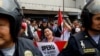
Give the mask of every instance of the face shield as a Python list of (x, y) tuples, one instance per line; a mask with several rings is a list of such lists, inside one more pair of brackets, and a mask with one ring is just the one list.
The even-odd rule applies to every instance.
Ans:
[(100, 0), (95, 0), (91, 1), (87, 6), (87, 10), (88, 9), (90, 13), (95, 14), (100, 13)]
[[(0, 0), (0, 14), (3, 14), (11, 16), (14, 18), (16, 18), (17, 15), (21, 15), (22, 14), (22, 10), (21, 10), (19, 5), (18, 4), (16, 0)], [(20, 13), (19, 14), (19, 12), (20, 12)]]
[(14, 1), (16, 0), (0, 0), (0, 8), (4, 9), (6, 12), (10, 12), (14, 10), (17, 6), (15, 2)]

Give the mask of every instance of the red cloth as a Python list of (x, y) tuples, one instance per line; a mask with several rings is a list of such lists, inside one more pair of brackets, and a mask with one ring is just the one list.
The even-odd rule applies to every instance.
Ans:
[(37, 30), (37, 33), (40, 40), (41, 38), (41, 30)]
[(62, 13), (59, 8), (58, 17), (58, 26), (60, 26), (63, 22)]
[(65, 45), (66, 47), (68, 42), (66, 41), (57, 41), (59, 42), (55, 42), (60, 52), (61, 52), (64, 47), (65, 49)]
[(28, 24), (24, 22), (23, 21), (21, 25), (22, 29), (26, 29), (27, 25)]

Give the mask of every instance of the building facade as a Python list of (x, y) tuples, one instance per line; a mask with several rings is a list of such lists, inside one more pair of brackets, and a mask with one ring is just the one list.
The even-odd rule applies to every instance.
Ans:
[(69, 16), (71, 18), (79, 18), (81, 11), (86, 2), (86, 0), (18, 0), (18, 2), (19, 2), (21, 7), (23, 8), (23, 13), (24, 11), (25, 16), (30, 17), (34, 19), (38, 19), (47, 18), (51, 19), (55, 18), (56, 14), (57, 15), (59, 8), (63, 13), (64, 11), (64, 14)]

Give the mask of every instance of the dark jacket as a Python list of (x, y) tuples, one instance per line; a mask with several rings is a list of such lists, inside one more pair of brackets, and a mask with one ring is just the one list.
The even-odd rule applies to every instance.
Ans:
[(68, 45), (65, 49), (62, 50), (62, 52), (59, 52), (61, 53), (57, 56), (100, 56), (100, 41), (98, 45), (94, 42), (94, 40), (90, 37), (88, 33), (84, 31), (85, 32), (82, 32), (78, 33), (73, 36), (71, 36), (69, 40)]
[(40, 40), (41, 38), (41, 41), (45, 38), (44, 33), (44, 29), (49, 27), (48, 26), (48, 25), (44, 27), (42, 24), (39, 28), (41, 29), (41, 34), (42, 32), (41, 36)]
[[(19, 42), (15, 44), (15, 49), (16, 47), (15, 51), (14, 56), (25, 56), (25, 53), (31, 52), (33, 55), (34, 56), (42, 56), (41, 52), (34, 46), (33, 41), (32, 41), (28, 39), (23, 38), (19, 38), (18, 41)], [(3, 55), (0, 51), (0, 56), (4, 56)], [(28, 53), (28, 55), (29, 55), (29, 54)]]
[(27, 29), (28, 37), (25, 37), (32, 40), (34, 39), (34, 38), (33, 34), (30, 28), (30, 24), (27, 24)]
[(54, 31), (54, 35), (57, 37), (61, 37), (62, 29), (61, 31), (61, 26), (58, 26), (56, 31)]

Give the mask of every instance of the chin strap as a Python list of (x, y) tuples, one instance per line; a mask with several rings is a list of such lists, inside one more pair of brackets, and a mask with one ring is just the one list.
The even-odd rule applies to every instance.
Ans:
[(4, 56), (3, 52), (0, 50), (0, 56)]
[(18, 46), (18, 42), (16, 42), (15, 45), (15, 51), (13, 56), (19, 56), (19, 51)]

